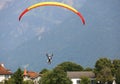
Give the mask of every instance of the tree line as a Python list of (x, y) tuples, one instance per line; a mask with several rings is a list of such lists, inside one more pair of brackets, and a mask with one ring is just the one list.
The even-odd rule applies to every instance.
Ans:
[[(93, 71), (95, 73), (96, 77), (96, 83), (103, 84), (107, 83), (108, 84), (112, 84), (113, 80), (117, 81), (116, 82), (116, 84), (120, 84), (120, 59), (116, 59), (112, 60), (107, 58), (101, 58), (97, 60), (95, 64), (94, 68), (89, 68), (91, 67), (84, 68), (80, 65), (73, 62), (68, 62), (70, 61), (64, 62), (62, 63), (57, 65), (56, 67), (51, 70), (45, 69), (42, 70), (38, 73), (42, 74), (42, 76), (40, 80), (39, 79), (39, 84), (59, 84), (57, 83), (62, 84), (72, 84), (71, 80), (67, 77), (67, 71)], [(10, 79), (5, 81), (5, 84), (35, 84), (31, 81), (23, 81), (23, 72), (19, 67), (15, 73), (14, 73)], [(89, 84), (89, 79), (87, 78), (82, 78), (81, 84)]]

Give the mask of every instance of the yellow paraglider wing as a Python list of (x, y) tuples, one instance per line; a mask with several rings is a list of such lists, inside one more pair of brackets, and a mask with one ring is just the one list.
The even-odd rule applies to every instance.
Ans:
[(20, 21), (24, 14), (25, 14), (29, 11), (35, 8), (43, 6), (57, 6), (65, 8), (73, 12), (79, 16), (82, 21), (83, 24), (85, 24), (85, 22), (84, 18), (80, 12), (79, 12), (74, 8), (66, 4), (58, 2), (42, 2), (35, 4), (31, 6), (30, 6), (23, 11), (20, 15), (19, 17), (19, 21)]

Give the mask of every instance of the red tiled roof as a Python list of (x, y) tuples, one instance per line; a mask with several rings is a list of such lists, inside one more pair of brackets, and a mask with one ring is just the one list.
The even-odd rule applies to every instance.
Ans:
[(35, 72), (31, 71), (28, 71), (28, 76), (31, 78), (35, 78), (39, 76), (39, 74)]
[(11, 75), (12, 73), (12, 72), (4, 67), (3, 64), (0, 64), (0, 75)]
[(27, 76), (31, 78), (35, 78), (39, 76), (40, 75), (36, 72), (31, 71), (27, 71), (25, 68), (24, 73), (24, 74), (22, 75)]

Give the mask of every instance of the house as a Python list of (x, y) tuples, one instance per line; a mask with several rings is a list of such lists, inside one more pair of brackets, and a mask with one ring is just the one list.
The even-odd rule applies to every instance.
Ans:
[(25, 68), (24, 71), (23, 77), (25, 77), (23, 79), (24, 81), (31, 80), (35, 83), (33, 84), (38, 84), (39, 79), (40, 81), (41, 75), (39, 73), (32, 71), (27, 71)]
[(10, 77), (11, 79), (12, 72), (8, 69), (5, 68), (4, 64), (0, 64), (0, 82), (4, 82), (4, 81), (9, 79)]
[(80, 84), (81, 78), (84, 77), (88, 77), (90, 80), (90, 84), (96, 84), (94, 82), (95, 78), (95, 74), (91, 71), (70, 71), (72, 72), (67, 72), (67, 76), (70, 78), (73, 83), (74, 84)]

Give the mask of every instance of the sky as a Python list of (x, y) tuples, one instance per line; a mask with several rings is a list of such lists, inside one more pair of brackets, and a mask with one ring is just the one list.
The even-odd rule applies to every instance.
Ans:
[[(94, 0), (0, 0), (0, 63), (4, 63), (8, 68), (14, 71), (19, 67), (24, 68), (26, 67), (31, 70), (39, 71), (44, 68), (46, 68), (50, 69), (56, 66), (60, 63), (67, 61), (71, 61), (79, 64), (83, 66), (84, 67), (94, 67), (94, 65), (97, 59), (104, 57), (106, 57), (110, 59), (120, 59), (120, 30), (119, 26), (120, 22), (120, 0), (102, 0), (98, 1)], [(77, 15), (70, 11), (60, 7), (41, 7), (34, 9), (29, 12), (23, 17), (21, 21), (17, 20), (21, 12), (29, 6), (39, 2), (43, 2), (44, 1), (55, 1), (64, 3), (69, 5), (73, 7), (79, 11), (84, 17), (87, 25), (83, 25), (80, 19)], [(46, 63), (47, 59), (46, 57), (46, 53), (52, 53), (54, 54), (52, 63), (53, 64), (49, 65)]]

